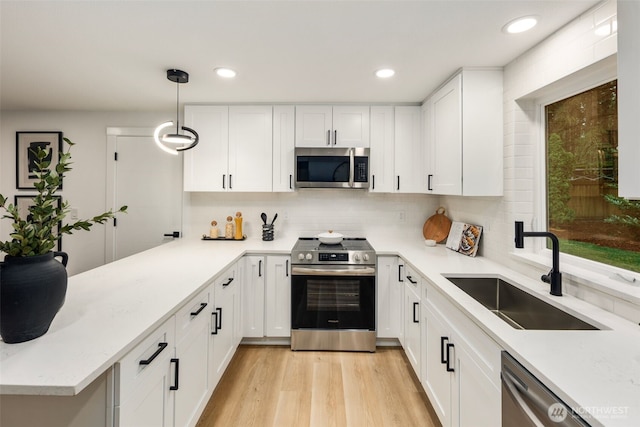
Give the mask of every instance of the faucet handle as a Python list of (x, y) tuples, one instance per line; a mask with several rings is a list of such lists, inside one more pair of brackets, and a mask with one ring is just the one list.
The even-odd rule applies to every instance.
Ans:
[(550, 284), (551, 282), (551, 278), (553, 273), (553, 269), (551, 270), (550, 270), (548, 274), (544, 275), (541, 276), (541, 280), (546, 283)]

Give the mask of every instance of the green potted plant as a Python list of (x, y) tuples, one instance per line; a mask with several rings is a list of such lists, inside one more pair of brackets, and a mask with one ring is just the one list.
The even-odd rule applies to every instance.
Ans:
[[(70, 210), (68, 201), (59, 202), (56, 192), (60, 187), (65, 174), (71, 170), (70, 149), (74, 144), (67, 138), (62, 138), (69, 147), (66, 151), (62, 150), (56, 168), (50, 168), (49, 151), (39, 147), (32, 152), (36, 157), (36, 166), (34, 187), (37, 192), (27, 216), (23, 219), (16, 205), (8, 203), (8, 198), (0, 194), (0, 206), (5, 212), (1, 218), (12, 220), (12, 229), (9, 240), (0, 241), (0, 251), (6, 254), (4, 262), (0, 263), (0, 335), (5, 343), (17, 343), (34, 339), (46, 333), (53, 319), (64, 303), (67, 285), (67, 277), (66, 266), (69, 255), (54, 250), (63, 234), (71, 234), (77, 230), (89, 230), (94, 224), (102, 224), (119, 212), (126, 212), (127, 207), (123, 206), (115, 212), (111, 210), (89, 219), (65, 224), (58, 228)], [(57, 261), (58, 256), (63, 262)]]

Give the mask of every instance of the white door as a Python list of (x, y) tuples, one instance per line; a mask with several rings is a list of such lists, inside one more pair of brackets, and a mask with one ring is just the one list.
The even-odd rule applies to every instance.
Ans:
[(148, 132), (154, 130), (108, 128), (108, 150), (112, 163), (108, 168), (108, 183), (107, 196), (113, 202), (106, 205), (115, 209), (124, 205), (128, 206), (126, 214), (118, 215), (115, 227), (111, 223), (112, 233), (107, 233), (107, 262), (120, 259), (170, 241), (174, 238), (166, 235), (175, 232), (181, 233), (182, 211), (182, 156), (173, 156), (163, 152), (156, 145)]
[(370, 147), (370, 115), (369, 106), (333, 106), (333, 127), (334, 131), (333, 142), (334, 146), (349, 148), (350, 147)]
[(333, 128), (332, 123), (332, 107), (324, 105), (312, 105), (308, 106), (296, 106), (295, 115), (296, 124), (295, 129), (295, 147), (327, 147), (333, 145), (333, 136), (331, 132)]

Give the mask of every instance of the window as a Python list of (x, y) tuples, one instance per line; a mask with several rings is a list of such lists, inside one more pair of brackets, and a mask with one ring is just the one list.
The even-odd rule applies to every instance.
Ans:
[(617, 80), (610, 82), (545, 106), (546, 131), (547, 187), (547, 207), (548, 229), (560, 238), (560, 251), (572, 255), (640, 273), (640, 202), (629, 201), (618, 197), (617, 106)]

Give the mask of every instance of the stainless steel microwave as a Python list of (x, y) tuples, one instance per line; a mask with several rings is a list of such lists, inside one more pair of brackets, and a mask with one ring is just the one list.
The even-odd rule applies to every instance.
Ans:
[(295, 184), (297, 188), (351, 188), (364, 189), (369, 188), (369, 148), (295, 148)]

